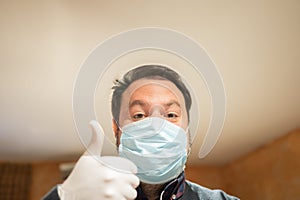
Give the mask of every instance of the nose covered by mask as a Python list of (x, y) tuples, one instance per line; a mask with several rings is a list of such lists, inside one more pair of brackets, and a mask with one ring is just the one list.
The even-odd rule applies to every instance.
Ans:
[(119, 151), (119, 155), (130, 160), (136, 164), (138, 169), (137, 175), (143, 183), (158, 184), (167, 182), (177, 177), (184, 169), (187, 157), (187, 153), (186, 149), (187, 145), (187, 134), (185, 130), (163, 118), (157, 117), (148, 117), (142, 120), (125, 125), (122, 129), (122, 134), (120, 140)]

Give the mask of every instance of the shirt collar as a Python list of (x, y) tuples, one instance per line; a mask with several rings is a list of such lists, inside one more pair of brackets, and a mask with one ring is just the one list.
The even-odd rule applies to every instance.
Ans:
[[(180, 198), (183, 194), (185, 189), (185, 175), (183, 171), (177, 178), (169, 182), (161, 193), (160, 198), (160, 200), (176, 200)], [(148, 199), (143, 192), (140, 186), (137, 188), (137, 192), (138, 194), (136, 200), (148, 200)]]

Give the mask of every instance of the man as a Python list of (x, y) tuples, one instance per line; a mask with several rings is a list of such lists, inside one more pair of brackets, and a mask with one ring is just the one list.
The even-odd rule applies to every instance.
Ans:
[(51, 191), (44, 199), (113, 199), (164, 200), (177, 199), (186, 200), (209, 199), (238, 199), (218, 190), (211, 190), (186, 180), (184, 173), (185, 163), (190, 150), (189, 113), (192, 101), (190, 93), (176, 72), (166, 67), (158, 65), (145, 65), (131, 70), (125, 74), (121, 80), (116, 80), (113, 90), (112, 100), (113, 129), (116, 137), (116, 143), (120, 157), (100, 157), (103, 140), (101, 136), (101, 128), (96, 122), (92, 122), (93, 137), (86, 153), (80, 158), (71, 174), (64, 183)]

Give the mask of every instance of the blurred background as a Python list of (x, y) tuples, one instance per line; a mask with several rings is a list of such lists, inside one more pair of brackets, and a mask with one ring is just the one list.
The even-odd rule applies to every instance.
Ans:
[[(300, 2), (291, 0), (265, 1), (135, 1), (66, 1), (8, 1), (2, 0), (0, 4), (0, 122), (0, 199), (39, 199), (54, 186), (63, 180), (74, 162), (79, 158), (84, 149), (78, 137), (73, 120), (72, 107), (73, 84), (82, 63), (93, 49), (105, 39), (121, 32), (140, 27), (158, 27), (176, 30), (192, 38), (204, 47), (217, 66), (223, 78), (227, 97), (227, 115), (222, 134), (213, 150), (205, 159), (198, 159), (198, 153), (203, 137), (195, 138), (186, 169), (187, 178), (209, 188), (219, 188), (242, 199), (297, 199), (300, 195), (300, 74)], [(113, 154), (114, 147), (104, 149), (106, 155)], [(209, 114), (201, 116), (205, 122), (209, 123)]]

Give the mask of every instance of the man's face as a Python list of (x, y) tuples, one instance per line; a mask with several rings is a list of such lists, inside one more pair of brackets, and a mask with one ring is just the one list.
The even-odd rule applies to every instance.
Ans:
[[(188, 118), (184, 98), (182, 94), (178, 88), (171, 82), (167, 80), (141, 79), (134, 82), (125, 90), (123, 94), (120, 108), (119, 125), (121, 128), (128, 124), (144, 119), (147, 117), (160, 117), (164, 118), (170, 122), (186, 130), (188, 126)], [(116, 135), (118, 133), (118, 139), (117, 144), (119, 144), (119, 140), (122, 133), (119, 129), (117, 132), (115, 128)]]

